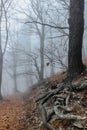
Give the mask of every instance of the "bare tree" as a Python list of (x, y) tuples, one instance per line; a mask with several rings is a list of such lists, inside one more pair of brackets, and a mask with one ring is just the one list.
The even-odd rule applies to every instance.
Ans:
[[(52, 1), (50, 0), (50, 2), (37, 0), (31, 0), (29, 3), (28, 9), (27, 11), (23, 11), (23, 10), (19, 12), (26, 14), (25, 15), (27, 16), (27, 20), (26, 21), (28, 22), (24, 22), (28, 25), (29, 25), (30, 29), (30, 33), (35, 33), (33, 34), (38, 35), (40, 46), (40, 51), (39, 49), (40, 55), (40, 66), (38, 65), (37, 58), (34, 59), (36, 65), (34, 65), (38, 67), (35, 67), (39, 69), (36, 69), (40, 71), (37, 71), (39, 75), (38, 74), (39, 80), (43, 80), (44, 76), (44, 47), (46, 40), (47, 37), (49, 33), (50, 28), (56, 29), (56, 32), (54, 32), (54, 35), (58, 33), (60, 35), (58, 36), (57, 34), (57, 38), (59, 38), (63, 37), (68, 36), (68, 32), (67, 30), (69, 29), (68, 26), (61, 26), (64, 24), (61, 24), (61, 20), (59, 20), (59, 14), (63, 15), (59, 12), (59, 10), (57, 6), (54, 6), (55, 4), (52, 5)], [(57, 14), (55, 17), (53, 13)], [(58, 0), (56, 3), (58, 4)], [(62, 22), (64, 22), (63, 19)], [(51, 5), (51, 9), (50, 7)], [(53, 15), (53, 19), (52, 17)], [(54, 20), (55, 18), (55, 22)], [(53, 67), (53, 64), (52, 65)]]
[[(28, 18), (26, 18), (30, 20), (30, 22), (27, 22), (32, 24), (32, 32), (37, 34), (39, 39), (39, 41), (38, 41), (40, 44), (40, 63), (39, 74), (38, 72), (39, 76), (39, 80), (43, 80), (44, 76), (44, 51), (45, 37), (45, 26), (42, 24), (40, 25), (33, 21), (37, 21), (38, 23), (38, 21), (42, 23), (44, 23), (46, 18), (45, 19), (44, 10), (42, 8), (43, 2), (42, 2), (39, 0), (32, 0), (29, 2), (31, 6), (31, 9), (29, 9), (29, 12), (24, 12)], [(31, 12), (30, 13), (30, 14), (27, 13)], [(35, 61), (36, 63), (36, 58)]]
[[(5, 0), (1, 0), (0, 7), (0, 100), (2, 100), (1, 87), (2, 81), (2, 77), (3, 63), (4, 53), (5, 55), (7, 45), (8, 43), (8, 30), (9, 32), (8, 27), (8, 18), (7, 13), (11, 4), (12, 0), (11, 1), (9, 0), (3, 1)], [(2, 43), (2, 25), (5, 20), (5, 37), (4, 48), (3, 50)]]
[(13, 65), (13, 75), (14, 87), (14, 92), (18, 92), (17, 79), (17, 68), (18, 56), (16, 50), (12, 49), (12, 53)]

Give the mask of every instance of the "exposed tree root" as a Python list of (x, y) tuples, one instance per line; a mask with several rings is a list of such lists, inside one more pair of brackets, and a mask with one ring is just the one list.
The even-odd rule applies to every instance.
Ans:
[(48, 99), (49, 101), (49, 98), (57, 94), (64, 89), (65, 86), (63, 85), (59, 87), (58, 88), (51, 91), (43, 95), (36, 100), (36, 102), (40, 101), (40, 99), (42, 104), (44, 104)]
[(87, 80), (85, 81), (84, 81), (81, 83), (80, 84), (76, 83), (72, 83), (72, 89), (76, 91), (81, 91), (87, 89)]
[[(75, 85), (71, 85), (71, 83), (67, 85), (68, 84), (62, 84), (64, 83), (60, 84), (59, 84), (56, 89), (53, 89), (47, 92), (43, 95), (39, 97), (36, 101), (37, 103), (38, 101), (40, 112), (41, 112), (41, 116), (42, 118), (43, 124), (46, 128), (48, 130), (54, 130), (56, 129), (52, 127), (49, 123), (49, 122), (52, 118), (54, 114), (56, 116), (58, 120), (73, 120), (75, 122), (81, 120), (81, 121), (86, 119), (86, 118), (85, 114), (83, 117), (75, 114), (72, 114), (74, 110), (74, 107), (69, 105), (70, 101), (72, 101), (71, 99), (73, 95), (72, 91), (74, 90), (78, 91), (83, 89), (87, 87), (85, 87), (84, 88), (84, 83), (83, 85), (80, 85), (80, 87), (76, 88), (77, 84), (75, 87)], [(48, 103), (49, 102), (52, 100), (53, 101), (52, 104), (50, 107), (48, 107), (49, 106)], [(78, 125), (76, 126), (72, 124), (72, 126), (74, 126), (78, 128), (79, 128), (80, 124), (78, 127)], [(51, 112), (49, 114), (49, 110), (50, 110), (49, 108), (50, 108), (51, 107), (51, 108)], [(71, 86), (72, 88), (72, 89), (70, 88)], [(79, 99), (78, 99), (79, 101), (81, 100)], [(60, 129), (59, 127), (58, 129)], [(86, 83), (85, 85), (86, 86)]]
[(72, 125), (75, 127), (82, 130), (87, 130), (87, 127), (83, 127), (81, 123), (80, 122), (76, 122)]
[(54, 110), (56, 115), (58, 116), (59, 120), (82, 120), (86, 119), (86, 117), (82, 117), (77, 115), (68, 114), (64, 114), (62, 113), (58, 110), (58, 106), (54, 106)]
[(47, 113), (43, 105), (40, 104), (39, 106), (41, 113), (43, 124), (47, 129), (48, 130), (55, 130), (47, 121)]
[(47, 93), (46, 93), (43, 95), (42, 95), (36, 99), (36, 103), (37, 102), (41, 100), (46, 97), (49, 93), (48, 91)]

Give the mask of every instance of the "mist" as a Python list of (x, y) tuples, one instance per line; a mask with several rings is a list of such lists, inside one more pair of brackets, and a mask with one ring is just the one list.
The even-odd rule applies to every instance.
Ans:
[[(2, 95), (9, 95), (13, 94), (17, 92), (23, 92), (30, 91), (32, 85), (40, 81), (57, 73), (63, 72), (67, 70), (67, 66), (68, 60), (67, 61), (68, 49), (68, 34), (69, 34), (68, 30), (69, 24), (68, 26), (69, 10), (69, 3), (65, 4), (62, 2), (59, 3), (58, 0), (54, 0), (54, 2), (51, 0), (48, 1), (44, 0), (22, 0), (18, 1), (14, 0), (8, 0), (6, 4), (4, 4), (4, 6), (6, 13), (6, 17), (5, 14), (4, 9), (2, 9), (2, 17), (0, 31), (1, 33), (0, 38), (2, 47), (2, 51), (3, 53), (5, 48), (5, 52), (3, 58), (3, 64), (2, 81), (1, 92), (2, 90)], [(83, 50), (83, 60), (87, 60), (87, 51), (86, 53), (87, 47), (87, 24), (86, 20), (87, 16), (87, 7), (86, 9), (87, 4), (85, 4), (85, 29), (84, 33)], [(66, 27), (63, 31), (62, 27)]]

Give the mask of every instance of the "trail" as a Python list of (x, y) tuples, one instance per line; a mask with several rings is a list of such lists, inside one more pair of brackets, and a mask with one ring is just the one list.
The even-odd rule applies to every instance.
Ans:
[(26, 130), (25, 123), (24, 124), (26, 116), (26, 112), (24, 106), (24, 102), (21, 97), (21, 95), (16, 94), (16, 95), (8, 97), (7, 96), (8, 100), (6, 101), (2, 101), (4, 102), (0, 103), (0, 130)]

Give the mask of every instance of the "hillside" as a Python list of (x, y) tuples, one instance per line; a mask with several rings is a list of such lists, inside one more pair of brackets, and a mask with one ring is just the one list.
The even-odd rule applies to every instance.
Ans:
[[(0, 130), (46, 130), (72, 130), (87, 129), (87, 75), (86, 73), (79, 76), (71, 83), (65, 83), (64, 80), (66, 77), (66, 73), (61, 73), (63, 74), (58, 74), (50, 78), (49, 78), (40, 86), (36, 88), (33, 88), (31, 94), (29, 95), (16, 94), (15, 96), (8, 97), (8, 100), (0, 104)], [(74, 89), (71, 89), (71, 85), (72, 87)]]
[[(48, 129), (49, 130), (58, 130), (56, 129), (63, 130), (71, 130), (87, 129), (87, 75), (86, 73), (82, 74), (75, 79), (72, 83), (64, 83), (64, 79), (66, 78), (66, 73), (62, 73), (64, 74), (59, 74), (52, 77), (47, 80), (49, 81), (44, 82), (43, 86), (46, 86), (44, 87), (43, 88), (41, 84), (41, 88), (33, 89), (31, 98), (29, 99), (27, 99), (26, 105), (28, 109), (27, 110), (27, 114), (29, 117), (27, 118), (29, 125), (30, 129), (44, 130)], [(30, 105), (31, 103), (32, 105), (32, 106)], [(70, 88), (72, 87), (73, 89)]]

